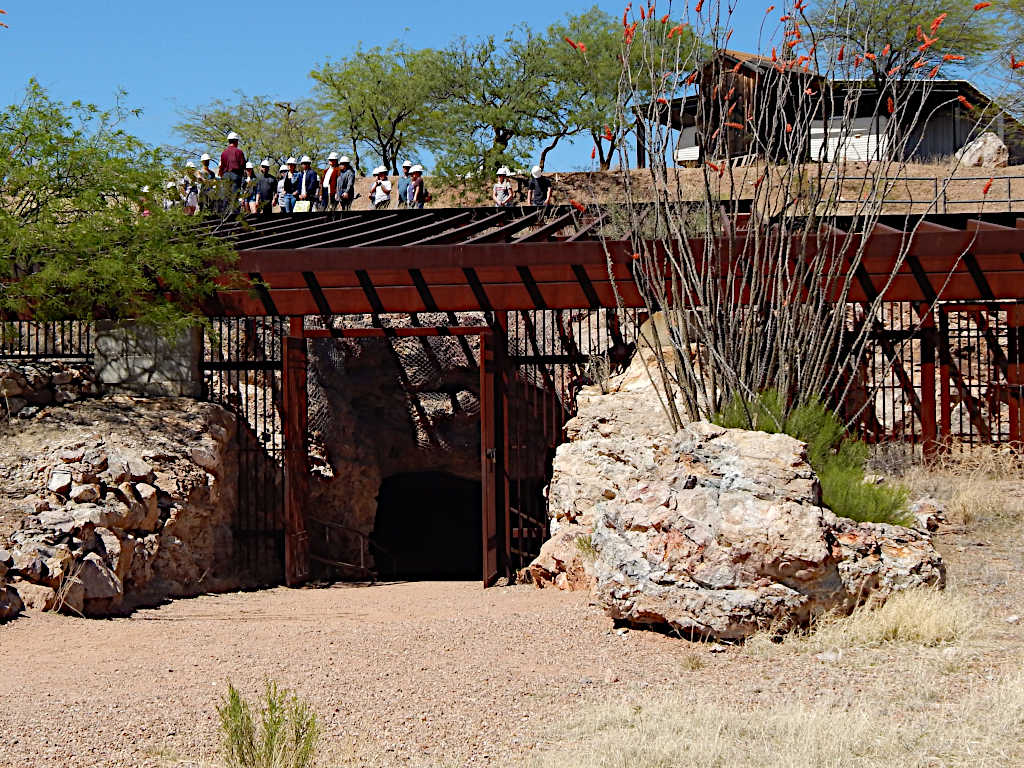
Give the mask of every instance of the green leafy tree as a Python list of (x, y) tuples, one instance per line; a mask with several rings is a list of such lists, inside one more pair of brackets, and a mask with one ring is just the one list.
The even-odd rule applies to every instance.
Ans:
[(31, 80), (21, 101), (0, 111), (0, 152), (6, 159), (0, 171), (0, 314), (29, 314), (38, 319), (73, 318), (133, 318), (159, 325), (196, 322), (217, 278), (228, 271), (233, 252), (224, 243), (201, 235), (193, 220), (176, 209), (164, 210), (162, 194), (177, 198), (177, 190), (165, 188), (168, 177), (164, 157), (124, 130), (123, 123), (137, 113), (118, 105), (108, 110), (79, 102), (66, 104), (54, 99), (36, 82)]
[(1001, 37), (998, 13), (987, 7), (975, 10), (972, 3), (949, 3), (944, 0), (842, 0), (836, 3), (813, 7), (802, 30), (809, 31), (815, 41), (835, 52), (843, 45), (845, 55), (851, 57), (864, 56), (862, 65), (877, 83), (908, 72), (908, 68), (940, 65), (940, 72), (954, 72), (965, 67), (977, 66), (979, 57), (986, 55), (999, 46)]
[(412, 50), (396, 42), (385, 48), (358, 49), (352, 56), (336, 62), (327, 61), (311, 73), (318, 105), (336, 131), (345, 138), (358, 168), (361, 155), (368, 153), (396, 174), (403, 156), (415, 155), (425, 144), (427, 133), (436, 127), (431, 115), (438, 90), (438, 77), (441, 70), (439, 53), (430, 49)]
[(278, 100), (268, 96), (248, 96), (242, 91), (236, 91), (234, 101), (217, 99), (205, 105), (186, 109), (181, 112), (182, 120), (175, 127), (176, 132), (184, 139), (187, 153), (196, 155), (206, 152), (216, 153), (225, 146), (227, 133), (234, 131), (241, 136), (240, 144), (248, 157), (257, 163), (266, 157), (279, 164), (289, 157), (307, 154), (321, 160), (335, 141), (335, 136), (329, 128), (322, 112), (309, 98), (293, 102)]

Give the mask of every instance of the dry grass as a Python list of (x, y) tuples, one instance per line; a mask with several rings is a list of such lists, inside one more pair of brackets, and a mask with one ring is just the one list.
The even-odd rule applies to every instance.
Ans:
[(993, 525), (1019, 527), (1024, 521), (1024, 509), (1019, 486), (1024, 480), (1024, 457), (1005, 446), (957, 446), (947, 453), (939, 456), (932, 464), (910, 466), (898, 472), (901, 481), (911, 489), (911, 499), (927, 495), (946, 499), (946, 510), (951, 522), (966, 527), (989, 526)]
[(838, 654), (845, 650), (877, 647), (888, 644), (908, 644), (925, 647), (960, 645), (981, 635), (987, 623), (972, 599), (955, 590), (916, 589), (895, 594), (881, 606), (860, 608), (848, 616), (827, 615), (810, 628), (781, 634), (771, 631), (759, 633), (745, 643), (744, 649), (753, 655), (768, 656), (789, 652)]
[(777, 700), (755, 706), (701, 697), (697, 690), (681, 691), (652, 701), (612, 702), (589, 709), (575, 720), (568, 738), (547, 751), (536, 763), (541, 768), (679, 768), (712, 766), (774, 768), (825, 766), (830, 768), (1004, 766), (1024, 763), (1024, 676), (1019, 673), (976, 686), (965, 696), (951, 696), (936, 671), (923, 667), (900, 688), (901, 695), (889, 698), (876, 689), (830, 695), (814, 702)]

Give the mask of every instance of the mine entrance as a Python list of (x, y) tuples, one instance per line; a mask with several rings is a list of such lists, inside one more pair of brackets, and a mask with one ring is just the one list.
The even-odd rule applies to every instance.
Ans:
[(394, 475), (384, 479), (380, 488), (374, 531), (370, 539), (377, 547), (391, 556), (388, 560), (377, 564), (381, 575), (398, 579), (480, 579), (482, 572), (481, 546), (482, 521), (481, 483), (440, 472), (414, 472)]

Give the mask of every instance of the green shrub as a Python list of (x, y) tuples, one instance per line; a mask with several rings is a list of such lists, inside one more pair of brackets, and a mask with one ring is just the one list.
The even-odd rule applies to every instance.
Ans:
[(783, 398), (777, 390), (766, 390), (753, 400), (745, 401), (736, 396), (714, 418), (715, 423), (728, 428), (754, 429), (770, 433), (782, 432), (806, 443), (809, 463), (818, 475), (822, 491), (822, 502), (840, 516), (863, 522), (880, 522), (904, 525), (911, 521), (907, 510), (908, 490), (902, 486), (869, 484), (864, 481), (869, 449), (865, 443), (849, 435), (835, 414), (818, 401), (801, 404), (785, 415)]
[(267, 681), (261, 709), (256, 713), (255, 708), (229, 683), (228, 693), (217, 708), (223, 737), (223, 752), (228, 768), (310, 768), (315, 755), (319, 737), (317, 720), (307, 703), (285, 689), (280, 689), (275, 682)]

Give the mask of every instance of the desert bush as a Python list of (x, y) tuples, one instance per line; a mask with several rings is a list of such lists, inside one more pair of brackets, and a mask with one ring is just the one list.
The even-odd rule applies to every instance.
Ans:
[(787, 415), (783, 396), (776, 390), (766, 390), (750, 401), (735, 397), (713, 418), (715, 423), (728, 428), (753, 429), (770, 433), (785, 433), (807, 444), (808, 461), (818, 476), (822, 491), (822, 502), (840, 516), (862, 522), (879, 522), (904, 525), (911, 521), (907, 510), (908, 490), (902, 486), (865, 483), (865, 470), (869, 452), (866, 444), (849, 435), (837, 416), (818, 401), (812, 401), (796, 406)]
[(223, 738), (223, 754), (229, 768), (310, 768), (317, 749), (319, 734), (317, 719), (307, 703), (286, 689), (281, 689), (275, 682), (267, 681), (259, 711), (244, 698), (230, 682), (228, 692), (217, 709)]

